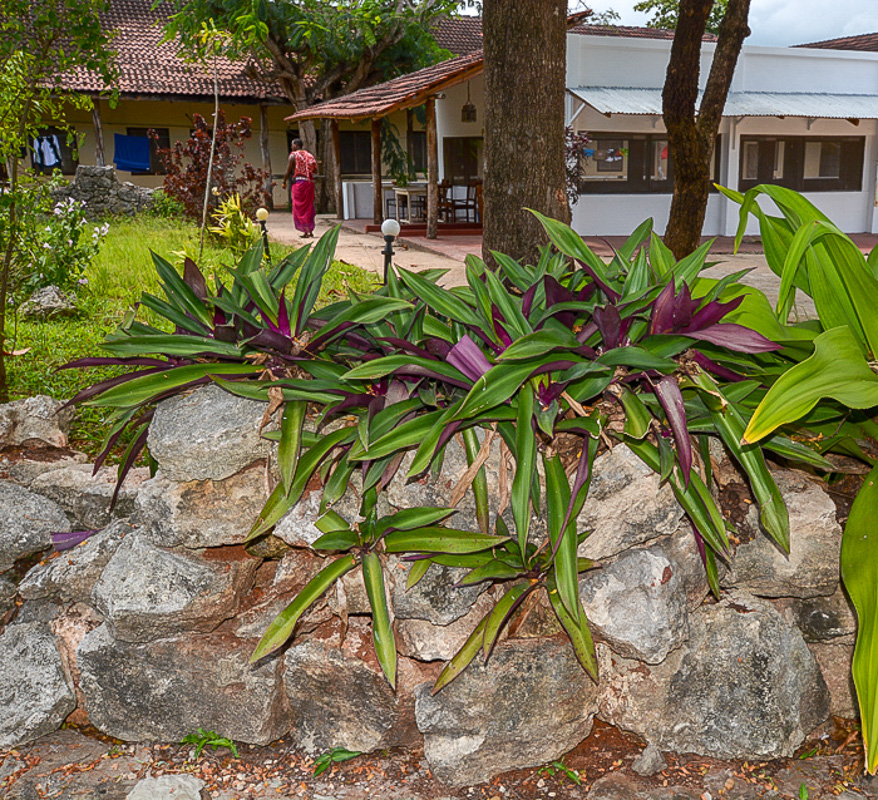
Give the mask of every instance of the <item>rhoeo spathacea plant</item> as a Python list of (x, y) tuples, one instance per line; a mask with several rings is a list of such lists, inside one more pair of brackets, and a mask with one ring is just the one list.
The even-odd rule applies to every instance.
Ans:
[[(85, 391), (76, 399), (111, 408), (116, 422), (110, 440), (127, 424), (145, 426), (155, 402), (211, 380), (237, 394), (266, 401), (281, 416), (277, 453), (279, 480), (247, 537), (251, 541), (268, 533), (319, 477), (323, 513), (315, 546), (327, 563), (271, 625), (253, 653), (254, 661), (285, 645), (304, 612), (343, 575), (361, 568), (372, 611), (374, 647), (388, 681), (395, 683), (397, 656), (384, 575), (388, 554), (409, 562), (408, 586), (418, 583), (432, 563), (466, 570), (460, 584), (498, 584), (498, 600), (440, 676), (436, 691), (458, 675), (479, 652), (488, 658), (511, 618), (543, 591), (584, 669), (597, 680), (594, 646), (579, 595), (579, 573), (595, 566), (578, 552), (588, 533), (576, 522), (587, 498), (597, 452), (622, 441), (670, 486), (688, 517), (713, 590), (718, 593), (716, 560), (730, 557), (726, 524), (710, 492), (709, 437), (719, 437), (749, 477), (765, 529), (784, 550), (789, 546), (788, 514), (765, 461), (763, 449), (826, 469), (827, 462), (811, 449), (776, 432), (758, 444), (740, 444), (748, 418), (784, 362), (780, 343), (733, 319), (749, 315), (784, 335), (758, 291), (742, 289), (733, 275), (719, 282), (702, 277), (708, 246), (677, 263), (645, 223), (606, 264), (567, 226), (540, 216), (554, 246), (530, 267), (498, 254), (496, 274), (475, 257), (467, 260), (467, 285), (449, 289), (437, 284), (442, 273), (393, 270), (381, 291), (316, 308), (320, 284), (334, 245), (334, 232), (273, 267), (262, 264), (258, 246), (212, 292), (192, 262), (181, 276), (157, 258), (166, 298), (145, 297), (143, 302), (176, 327), (171, 334), (130, 321), (104, 344), (113, 356), (142, 369)], [(439, 469), (451, 440), (461, 440), (469, 465), (446, 507), (397, 508), (379, 513), (381, 495), (392, 481), (411, 479)], [(454, 507), (465, 491), (473, 491), (478, 530), (456, 526)], [(361, 501), (359, 518), (346, 520), (332, 506), (355, 485)], [(485, 464), (493, 448), (500, 450), (500, 487), (488, 487)], [(129, 464), (145, 430), (125, 460)]]

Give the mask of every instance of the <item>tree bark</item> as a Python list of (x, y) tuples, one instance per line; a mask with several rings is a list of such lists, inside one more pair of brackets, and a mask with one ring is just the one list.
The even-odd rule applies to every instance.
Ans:
[(719, 29), (718, 40), (700, 108), (696, 113), (702, 39), (713, 2), (709, 0), (681, 0), (678, 24), (672, 46), (663, 92), (663, 114), (668, 135), (670, 155), (674, 166), (674, 189), (669, 219), (664, 238), (665, 243), (678, 259), (685, 257), (699, 246), (708, 201), (711, 179), (710, 168), (715, 142), (725, 103), (743, 41), (749, 33), (747, 22), (750, 0), (731, 0)]
[(431, 95), (426, 102), (426, 136), (427, 158), (427, 218), (426, 239), (436, 239), (438, 230), (438, 159), (436, 109), (436, 100)]
[(95, 136), (95, 162), (97, 166), (105, 166), (105, 154), (104, 141), (100, 108), (100, 98), (96, 96), (93, 100), (92, 116), (93, 118), (93, 125)]
[(533, 209), (565, 222), (571, 220), (566, 191), (564, 149), (564, 110), (566, 67), (566, 0), (483, 0), (483, 31), (485, 47), (485, 150), (483, 256), (489, 264), (494, 263), (489, 251), (495, 250), (525, 261), (536, 262), (539, 247), (548, 241), (542, 227), (526, 209)]
[(267, 174), (263, 188), (265, 195), (265, 200), (268, 208), (273, 209), (272, 174), (272, 168), (269, 141), (269, 133), (268, 112), (266, 104), (260, 104), (260, 147), (262, 164), (262, 168)]
[(339, 122), (335, 119), (331, 119), (330, 125), (333, 159), (333, 184), (336, 201), (337, 220), (344, 220), (343, 192), (341, 166), (341, 152)]
[(373, 224), (382, 225), (384, 212), (383, 205), (383, 194), (381, 182), (381, 141), (380, 136), (381, 118), (373, 118), (371, 124), (371, 163), (373, 198)]

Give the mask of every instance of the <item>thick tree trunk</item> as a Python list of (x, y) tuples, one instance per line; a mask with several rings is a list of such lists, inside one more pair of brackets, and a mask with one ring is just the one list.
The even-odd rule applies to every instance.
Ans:
[(427, 220), (426, 239), (436, 239), (438, 230), (438, 159), (436, 109), (436, 102), (434, 97), (429, 97), (426, 102), (426, 135), (427, 157)]
[(262, 168), (267, 174), (263, 188), (265, 195), (265, 201), (269, 209), (273, 209), (272, 176), (272, 168), (269, 141), (269, 133), (268, 112), (266, 104), (260, 104), (260, 150), (261, 154)]
[(720, 27), (718, 41), (701, 105), (696, 119), (696, 112), (702, 39), (713, 0), (681, 0), (679, 19), (669, 61), (663, 93), (664, 120), (668, 133), (670, 155), (674, 165), (674, 192), (664, 242), (679, 260), (698, 248), (705, 217), (711, 179), (710, 165), (722, 113), (743, 41), (749, 33), (747, 22), (750, 0), (731, 0)]
[(535, 209), (549, 216), (569, 222), (570, 214), (566, 193), (564, 137), (564, 109), (566, 66), (566, 0), (483, 0), (483, 28), (485, 47), (485, 140), (484, 223), (483, 256), (491, 264), (490, 251), (495, 250), (526, 261), (535, 261), (539, 248), (547, 239), (540, 224), (525, 208)]

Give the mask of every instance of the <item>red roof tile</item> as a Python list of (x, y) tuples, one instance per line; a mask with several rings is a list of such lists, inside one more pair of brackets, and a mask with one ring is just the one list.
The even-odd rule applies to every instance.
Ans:
[(810, 48), (864, 51), (878, 52), (878, 32), (874, 33), (870, 33), (798, 45), (795, 47)]
[[(109, 9), (103, 16), (105, 30), (118, 30), (111, 46), (118, 52), (117, 63), (120, 75), (115, 87), (124, 95), (167, 97), (213, 98), (213, 73), (197, 63), (188, 63), (177, 55), (177, 46), (174, 42), (161, 43), (163, 33), (162, 27), (171, 12), (167, 6), (152, 11), (151, 0), (112, 0)], [(285, 101), (279, 86), (271, 82), (264, 82), (248, 75), (246, 63), (221, 58), (217, 61), (220, 97), (226, 100), (266, 101), (270, 102)], [(65, 83), (70, 90), (86, 92), (99, 92), (106, 88), (95, 74), (79, 69)]]
[(353, 120), (384, 116), (393, 111), (418, 106), (429, 96), (444, 88), (461, 82), (481, 73), (483, 66), (483, 52), (479, 50), (396, 78), (381, 84), (363, 89), (346, 96), (310, 107), (285, 118), (288, 121), (319, 118), (329, 118)]
[(441, 21), (434, 32), (438, 44), (455, 55), (465, 55), (483, 49), (483, 39), (481, 18), (476, 16), (461, 16), (447, 18)]
[[(571, 28), (569, 32), (582, 35), (616, 37), (644, 39), (673, 40), (675, 31), (646, 27), (595, 25), (582, 24)], [(717, 41), (717, 35), (710, 33), (705, 33), (701, 41)]]

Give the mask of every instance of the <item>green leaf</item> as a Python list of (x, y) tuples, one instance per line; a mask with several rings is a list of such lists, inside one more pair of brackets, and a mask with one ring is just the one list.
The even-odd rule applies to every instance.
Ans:
[(434, 695), (453, 680), (471, 663), (483, 644), (485, 627), (490, 615), (490, 611), (477, 625), (463, 645), (442, 670), (431, 692)]
[(384, 673), (391, 686), (395, 688), (396, 684), (397, 652), (395, 640), (392, 629), (384, 583), (383, 568), (377, 553), (369, 552), (363, 558), (363, 574), (366, 591), (372, 611), (372, 628), (375, 651)]
[(511, 489), (511, 504), (521, 555), (525, 557), (531, 513), (531, 490), (536, 468), (536, 455), (537, 441), (532, 426), (532, 419), (535, 400), (533, 388), (529, 385), (524, 385), (518, 395), (518, 413), (516, 425), (516, 467)]
[(307, 405), (304, 401), (287, 401), (284, 406), (281, 424), (281, 437), (278, 449), (278, 464), (281, 474), (281, 479), (286, 491), (289, 492), (299, 456), (301, 445), (301, 436)]
[(360, 544), (360, 537), (353, 529), (329, 531), (319, 538), (311, 545), (315, 550), (328, 551), (337, 551), (344, 552)]
[(878, 471), (877, 466), (868, 475), (854, 502), (844, 530), (841, 552), (841, 575), (846, 589), (855, 607), (858, 620), (857, 640), (853, 660), (853, 675), (859, 706), (865, 752), (865, 767), (873, 775), (878, 769), (878, 554)]
[(766, 436), (782, 425), (798, 420), (810, 411), (823, 398), (831, 398), (851, 408), (864, 409), (878, 406), (878, 378), (867, 363), (859, 346), (847, 327), (837, 327), (822, 334), (814, 340), (814, 354), (785, 372), (773, 385), (752, 416), (743, 436), (744, 443), (753, 443)]
[(413, 562), (407, 574), (406, 587), (407, 591), (416, 585), (423, 578), (432, 562), (430, 559), (425, 558)]
[(129, 356), (159, 354), (166, 356), (197, 356), (201, 355), (222, 356), (240, 359), (244, 356), (242, 349), (237, 345), (202, 336), (183, 336), (171, 334), (147, 334), (143, 335), (134, 335), (110, 336), (101, 343), (101, 348), (115, 355), (122, 356)]
[(577, 620), (581, 611), (579, 596), (577, 551), (576, 518), (573, 514), (562, 531), (562, 527), (570, 500), (570, 487), (559, 456), (549, 458), (543, 457), (546, 485), (549, 538), (555, 552), (554, 563), (554, 577), (563, 603), (569, 614)]
[(640, 398), (627, 389), (623, 388), (619, 397), (625, 410), (625, 433), (636, 439), (642, 439), (649, 431), (653, 417)]
[(516, 602), (525, 592), (532, 589), (533, 585), (527, 580), (508, 589), (486, 618), (483, 636), (482, 649), (485, 659), (489, 657), (505, 624), (508, 620), (508, 616)]
[(413, 272), (399, 268), (401, 280), (416, 296), (435, 312), (452, 320), (471, 327), (480, 327), (480, 320), (474, 309), (449, 291), (438, 286), (434, 283)]
[(384, 539), (385, 548), (388, 553), (427, 553), (464, 554), (477, 553), (503, 544), (508, 538), (469, 531), (440, 527), (425, 527), (408, 531), (395, 531), (388, 534)]
[(377, 523), (377, 531), (379, 535), (386, 530), (410, 530), (436, 524), (456, 513), (456, 509), (441, 507), (415, 507), (401, 510), (393, 514), (380, 518)]
[(346, 555), (334, 561), (323, 569), (303, 587), (297, 596), (272, 622), (260, 640), (250, 660), (252, 663), (280, 648), (291, 636), (298, 620), (305, 611), (333, 584), (357, 564), (353, 555)]
[(579, 615), (570, 614), (561, 599), (556, 587), (550, 583), (547, 587), (548, 596), (553, 609), (570, 640), (577, 660), (594, 682), (598, 682), (598, 669), (595, 648), (585, 612), (579, 606)]

